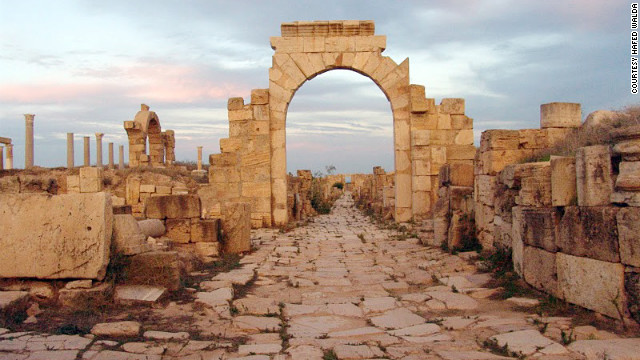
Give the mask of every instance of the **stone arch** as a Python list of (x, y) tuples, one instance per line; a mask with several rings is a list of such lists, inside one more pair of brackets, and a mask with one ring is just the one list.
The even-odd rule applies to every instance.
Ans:
[(394, 163), (395, 221), (400, 222), (429, 217), (439, 189), (438, 175), (441, 166), (447, 163), (460, 163), (473, 165), (474, 153), (472, 120), (465, 115), (464, 99), (444, 99), (438, 106), (434, 99), (426, 98), (424, 86), (409, 84), (409, 59), (399, 64), (382, 54), (386, 47), (386, 37), (374, 34), (375, 27), (373, 21), (316, 21), (287, 23), (281, 24), (281, 36), (269, 39), (274, 52), (269, 73), (269, 89), (252, 89), (250, 103), (246, 104), (242, 97), (230, 98), (228, 102), (229, 138), (220, 139), (220, 154), (210, 154), (209, 187), (201, 189), (200, 193), (204, 208), (214, 216), (218, 216), (219, 203), (230, 201), (248, 202), (251, 206), (251, 222), (253, 227), (280, 226), (287, 224), (286, 121), (288, 107), (297, 89), (305, 82), (324, 72), (336, 69), (349, 69), (370, 78), (383, 91), (391, 106), (394, 128)]
[(407, 58), (399, 65), (389, 57), (380, 55), (386, 46), (386, 36), (374, 36), (374, 25), (372, 21), (344, 21), (342, 22), (300, 22), (282, 25), (282, 37), (271, 38), (271, 44), (275, 52), (272, 66), (269, 70), (269, 94), (270, 116), (272, 212), (274, 224), (283, 224), (287, 223), (286, 196), (286, 116), (289, 104), (298, 88), (305, 82), (324, 72), (336, 69), (345, 69), (357, 72), (371, 79), (383, 92), (391, 105), (394, 127), (394, 151), (396, 199), (395, 214), (396, 221), (409, 221), (412, 217), (412, 198), (410, 123), (409, 62)]
[[(125, 121), (124, 125), (129, 139), (129, 167), (135, 167), (148, 165), (155, 166), (164, 166), (165, 162), (165, 148), (167, 151), (167, 159), (170, 163), (174, 160), (173, 149), (175, 145), (174, 134), (172, 130), (162, 131), (158, 115), (154, 111), (150, 111), (149, 105), (141, 104), (141, 110), (136, 113), (133, 121)], [(149, 144), (149, 151), (147, 154), (147, 139)]]

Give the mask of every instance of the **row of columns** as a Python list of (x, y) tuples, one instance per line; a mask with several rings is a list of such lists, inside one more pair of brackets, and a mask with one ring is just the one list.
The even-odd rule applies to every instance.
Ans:
[[(74, 133), (67, 133), (67, 167), (72, 168), (75, 166), (74, 161)], [(96, 167), (103, 167), (102, 156), (102, 139), (104, 135), (103, 133), (95, 133), (96, 139)], [(88, 136), (83, 137), (84, 153), (84, 166), (90, 166), (90, 137)], [(114, 143), (110, 142), (108, 145), (108, 168), (112, 170), (115, 166), (114, 161)], [(118, 169), (124, 169), (124, 145), (119, 145)]]

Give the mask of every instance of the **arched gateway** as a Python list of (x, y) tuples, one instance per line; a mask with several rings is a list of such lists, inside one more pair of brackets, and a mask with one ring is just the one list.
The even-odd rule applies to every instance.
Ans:
[(316, 21), (287, 23), (281, 25), (281, 37), (271, 37), (271, 45), (274, 51), (272, 66), (269, 70), (269, 89), (252, 90), (251, 103), (245, 105), (242, 98), (230, 98), (228, 104), (230, 127), (230, 138), (220, 140), (221, 154), (210, 155), (210, 183), (217, 199), (250, 201), (252, 206), (252, 225), (257, 226), (283, 225), (287, 223), (286, 130), (285, 124), (288, 106), (297, 89), (305, 82), (324, 72), (334, 69), (350, 69), (372, 79), (384, 93), (391, 105), (394, 125), (395, 191), (395, 221), (402, 222), (427, 215), (437, 192), (437, 176), (440, 166), (450, 160), (472, 164), (475, 151), (473, 144), (472, 121), (464, 115), (464, 101), (460, 99), (445, 99), (437, 106), (433, 99), (425, 99), (424, 86), (410, 85), (408, 57), (399, 65), (390, 58), (380, 54), (386, 49), (386, 36), (375, 35), (374, 21)]

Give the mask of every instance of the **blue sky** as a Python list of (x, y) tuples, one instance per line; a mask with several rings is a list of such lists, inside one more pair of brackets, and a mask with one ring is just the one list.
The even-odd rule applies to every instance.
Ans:
[[(218, 140), (228, 136), (226, 105), (228, 97), (243, 96), (248, 102), (251, 88), (267, 88), (272, 53), (268, 37), (280, 35), (280, 23), (298, 20), (328, 20), (351, 19), (375, 20), (377, 34), (387, 35), (387, 50), (383, 53), (399, 63), (409, 56), (411, 83), (425, 85), (428, 98), (465, 97), (467, 115), (473, 118), (477, 137), (482, 130), (493, 128), (538, 128), (540, 104), (554, 101), (581, 102), (584, 116), (597, 109), (616, 109), (639, 102), (629, 91), (629, 1), (518, 1), (496, 0), (458, 1), (132, 1), (60, 1), (0, 0), (0, 136), (13, 138), (16, 167), (24, 165), (24, 113), (35, 113), (35, 163), (44, 166), (63, 166), (66, 161), (66, 132), (76, 132), (76, 163), (81, 162), (81, 136), (103, 131), (105, 143), (127, 144), (122, 122), (133, 118), (142, 102), (158, 113), (163, 128), (176, 130), (177, 160), (196, 160), (196, 146), (203, 145), (205, 154), (219, 152)], [(323, 171), (326, 164), (334, 164), (339, 172), (370, 172), (375, 165), (393, 169), (391, 110), (381, 91), (367, 77), (348, 71), (330, 71), (301, 86), (290, 105), (287, 124), (288, 171), (304, 168)]]

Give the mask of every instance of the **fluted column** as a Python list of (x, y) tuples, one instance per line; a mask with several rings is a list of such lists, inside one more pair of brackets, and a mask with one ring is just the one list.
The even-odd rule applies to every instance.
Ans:
[(25, 169), (33, 167), (34, 163), (34, 120), (35, 114), (24, 114), (25, 118)]
[(104, 135), (103, 133), (95, 133), (96, 141), (96, 167), (102, 168), (100, 167), (104, 166), (102, 164), (102, 139)]
[(67, 168), (71, 169), (72, 168), (74, 167), (74, 134), (72, 133), (67, 133)]
[(89, 136), (85, 136), (83, 139), (84, 143), (84, 165), (85, 167), (89, 167), (90, 165), (90, 138)]

